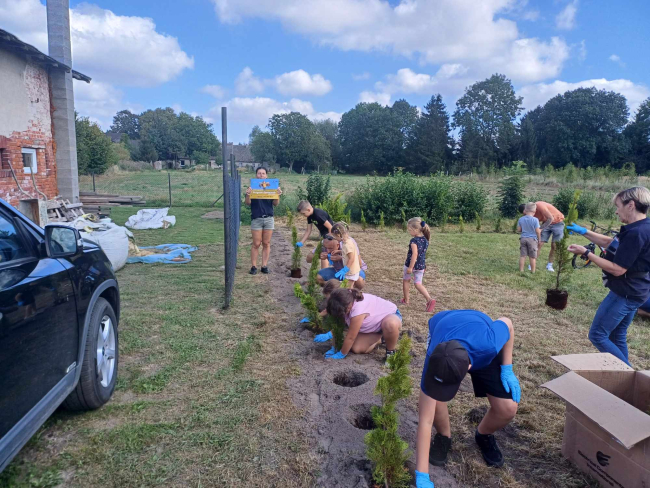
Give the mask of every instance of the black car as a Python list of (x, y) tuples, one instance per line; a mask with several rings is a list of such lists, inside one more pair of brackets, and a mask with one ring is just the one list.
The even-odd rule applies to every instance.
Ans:
[(44, 229), (38, 226), (0, 199), (0, 472), (60, 404), (73, 410), (97, 409), (107, 402), (114, 391), (118, 365), (118, 327), (120, 304), (118, 283), (111, 265), (101, 248), (89, 241), (82, 240), (77, 230), (63, 225), (47, 225)]

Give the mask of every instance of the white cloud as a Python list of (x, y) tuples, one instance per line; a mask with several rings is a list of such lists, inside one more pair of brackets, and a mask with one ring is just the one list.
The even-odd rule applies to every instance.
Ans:
[(466, 84), (467, 80), (464, 76), (469, 69), (461, 64), (455, 64), (443, 64), (434, 75), (422, 73), (417, 73), (409, 68), (405, 68), (398, 70), (396, 74), (390, 74), (385, 77), (387, 81), (375, 83), (375, 87), (378, 93), (390, 94), (399, 93), (412, 94), (410, 93), (430, 95), (436, 92), (459, 88), (457, 81), (461, 81), (461, 84)]
[(611, 61), (616, 63), (623, 68), (626, 67), (626, 63), (621, 60), (620, 56), (619, 56), (615, 54), (611, 54), (608, 59)]
[(235, 89), (238, 95), (248, 95), (260, 93), (264, 91), (264, 82), (259, 77), (255, 76), (251, 68), (249, 67), (245, 67), (235, 80)]
[(526, 11), (522, 14), (522, 18), (523, 20), (532, 21), (536, 21), (538, 20), (540, 16), (540, 12), (537, 10), (528, 10), (530, 11)]
[(301, 69), (279, 75), (269, 81), (280, 94), (288, 96), (301, 96), (306, 95), (321, 96), (326, 94), (332, 90), (332, 83), (319, 74), (312, 75)]
[(581, 61), (585, 61), (587, 56), (586, 40), (582, 40), (579, 46), (578, 55), (579, 60)]
[(382, 105), (389, 105), (391, 97), (390, 93), (374, 92), (368, 91), (364, 91), (360, 93), (358, 102), (363, 103), (378, 103)]
[(135, 113), (140, 113), (144, 108), (138, 104), (133, 104), (123, 100), (123, 93), (110, 84), (101, 82), (93, 82), (89, 84), (85, 82), (74, 80), (74, 87), (75, 108), (81, 116), (87, 116), (93, 121), (97, 122), (104, 130), (108, 130), (112, 122), (113, 117), (118, 110), (128, 109)]
[(370, 79), (371, 75), (369, 72), (364, 72), (362, 73), (356, 74), (352, 74), (352, 79), (355, 81), (361, 81)]
[(626, 97), (631, 116), (635, 113), (641, 103), (650, 96), (650, 89), (644, 85), (635, 83), (626, 79), (606, 80), (608, 79), (592, 79), (573, 83), (557, 80), (551, 83), (541, 83), (525, 86), (518, 90), (518, 94), (524, 97), (523, 105), (529, 110), (533, 109), (539, 105), (543, 105), (546, 101), (559, 94), (582, 87), (594, 87), (600, 90), (604, 89), (608, 91), (618, 92)]
[(556, 28), (563, 30), (572, 30), (576, 25), (576, 15), (577, 13), (579, 0), (572, 0), (556, 17)]
[[(264, 126), (268, 123), (268, 119), (275, 114), (283, 114), (293, 112), (299, 112), (307, 116), (312, 120), (322, 120), (330, 118), (336, 121), (340, 120), (342, 114), (335, 112), (319, 112), (315, 110), (311, 102), (295, 98), (283, 102), (278, 100), (266, 97), (235, 97), (224, 104), (228, 107), (228, 118), (234, 122), (253, 124)], [(220, 112), (220, 106), (216, 106), (211, 109), (206, 118), (214, 119), (218, 119)]]
[(557, 76), (568, 56), (568, 48), (564, 40), (555, 37), (549, 41), (521, 37), (515, 21), (503, 18), (502, 14), (510, 12), (520, 4), (520, 0), (408, 0), (402, 0), (394, 7), (388, 0), (286, 0), (279, 3), (273, 0), (213, 0), (218, 18), (225, 23), (236, 23), (250, 17), (280, 22), (287, 30), (299, 33), (322, 45), (332, 46), (342, 50), (377, 51), (398, 54), (425, 64), (462, 64), (472, 70), (499, 70), (514, 80), (533, 82)]
[[(141, 86), (146, 87), (158, 85), (174, 79), (183, 71), (194, 67), (194, 60), (181, 49), (178, 40), (174, 37), (157, 32), (155, 23), (149, 18), (133, 16), (121, 16), (92, 4), (81, 4), (71, 10), (71, 35), (74, 67), (95, 79), (126, 86)], [(4, 28), (46, 53), (48, 52), (47, 43), (46, 9), (38, 0), (0, 0), (0, 15)]]
[(226, 94), (226, 90), (222, 87), (218, 85), (206, 85), (199, 90), (203, 93), (210, 95), (219, 100), (224, 98)]
[(179, 103), (175, 103), (171, 105), (172, 110), (177, 114), (180, 114), (182, 111), (182, 105)]

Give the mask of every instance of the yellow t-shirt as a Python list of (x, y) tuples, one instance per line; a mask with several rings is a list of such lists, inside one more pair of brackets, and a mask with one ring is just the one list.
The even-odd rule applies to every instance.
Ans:
[[(343, 262), (345, 267), (346, 265), (349, 269), (348, 275), (352, 275), (360, 273), (359, 256), (356, 247), (352, 239), (347, 239), (349, 240), (343, 242), (342, 252), (343, 254)], [(352, 257), (349, 257), (351, 253)]]

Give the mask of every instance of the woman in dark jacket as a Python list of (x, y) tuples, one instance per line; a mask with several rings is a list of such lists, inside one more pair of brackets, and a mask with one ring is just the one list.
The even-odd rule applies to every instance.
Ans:
[(610, 353), (628, 364), (627, 331), (638, 309), (650, 297), (650, 219), (646, 218), (650, 204), (650, 191), (644, 187), (634, 187), (617, 193), (614, 199), (616, 214), (623, 224), (617, 237), (604, 236), (574, 224), (567, 226), (569, 231), (583, 235), (592, 242), (607, 249), (604, 257), (597, 256), (582, 246), (573, 244), (568, 247), (569, 252), (585, 257), (603, 270), (603, 283), (610, 291), (598, 308), (589, 332), (589, 339), (599, 351)]

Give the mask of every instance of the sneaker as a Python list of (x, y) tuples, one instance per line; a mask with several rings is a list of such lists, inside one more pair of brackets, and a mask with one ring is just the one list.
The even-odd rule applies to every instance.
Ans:
[(552, 263), (547, 263), (546, 269), (550, 272), (554, 272), (555, 271), (553, 267)]
[(431, 299), (427, 304), (426, 311), (428, 313), (430, 313), (434, 311), (436, 303), (436, 301), (435, 299)]
[(254, 266), (252, 266), (249, 272), (249, 274), (254, 275), (258, 274), (257, 273), (257, 268)]
[(385, 359), (384, 366), (388, 366), (388, 358), (393, 355), (395, 354), (395, 350), (390, 350), (392, 351), (386, 350), (386, 355)]
[(476, 429), (475, 438), (476, 442), (480, 449), (483, 457), (488, 466), (495, 467), (499, 467), (503, 466), (504, 462), (503, 456), (498, 446), (494, 435), (482, 435)]
[(529, 263), (528, 267), (528, 271), (532, 271), (531, 265)]
[(262, 267), (261, 268), (261, 273), (265, 274), (269, 274), (270, 273), (268, 269), (268, 267), (264, 266)]
[(432, 442), (431, 441), (429, 456), (429, 462), (433, 465), (443, 467), (447, 461), (448, 453), (451, 449), (451, 438), (442, 435), (438, 433), (436, 433)]

